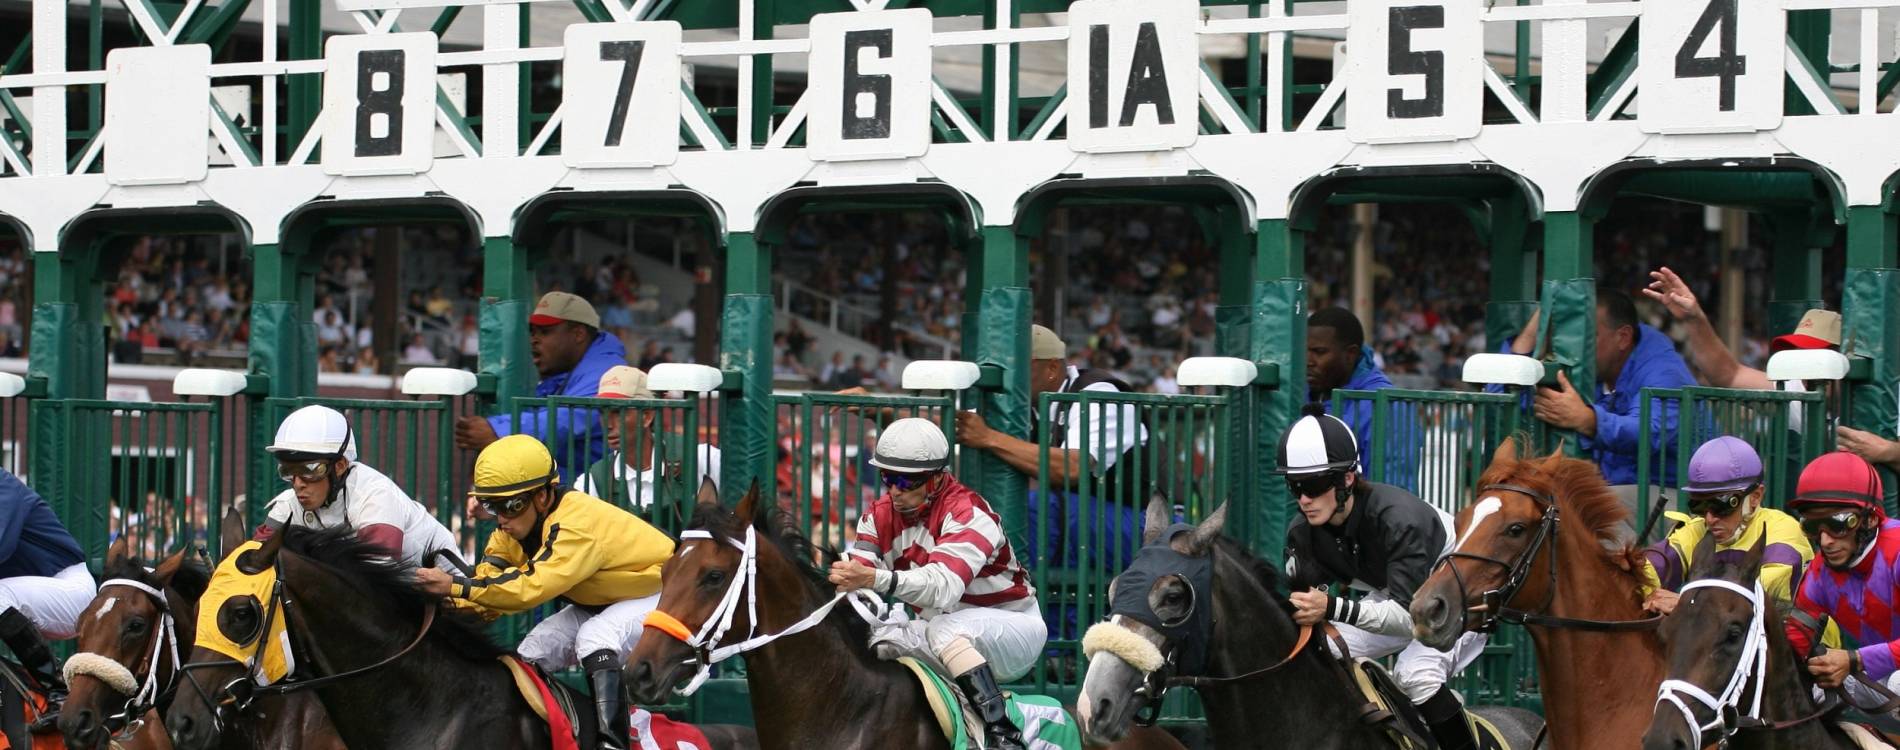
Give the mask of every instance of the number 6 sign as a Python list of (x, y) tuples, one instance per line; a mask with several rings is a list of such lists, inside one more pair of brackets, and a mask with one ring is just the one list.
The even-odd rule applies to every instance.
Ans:
[(1776, 0), (1671, 0), (1643, 3), (1639, 48), (1638, 122), (1642, 130), (1653, 133), (1743, 132), (1775, 129), (1783, 114), (1786, 19)]

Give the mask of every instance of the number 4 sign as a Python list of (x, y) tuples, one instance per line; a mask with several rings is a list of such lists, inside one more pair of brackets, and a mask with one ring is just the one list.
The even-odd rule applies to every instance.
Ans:
[(1785, 45), (1785, 16), (1776, 0), (1672, 0), (1643, 3), (1639, 47), (1639, 82), (1636, 117), (1645, 133), (1745, 132), (1778, 128), (1783, 112)]

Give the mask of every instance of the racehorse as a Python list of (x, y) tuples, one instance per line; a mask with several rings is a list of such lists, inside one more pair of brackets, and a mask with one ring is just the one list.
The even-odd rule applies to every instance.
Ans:
[[(858, 615), (840, 608), (806, 629), (792, 630), (794, 623), (806, 622), (829, 601), (837, 602), (823, 572), (815, 565), (811, 541), (790, 528), (789, 516), (761, 499), (755, 484), (734, 512), (721, 507), (703, 491), (690, 528), (710, 535), (710, 539), (684, 541), (663, 569), (659, 609), (694, 630), (710, 619), (729, 589), (748, 586), (744, 578), (756, 576), (756, 623), (745, 605), (738, 607), (731, 624), (733, 631), (781, 634), (745, 654), (749, 693), (762, 747), (772, 750), (880, 750), (887, 748), (946, 750), (950, 747), (931, 710), (919, 681), (905, 666), (878, 658), (869, 647), (869, 625)], [(630, 658), (628, 676), (637, 699), (652, 703), (689, 676), (695, 649), (676, 639), (643, 636)], [(1167, 733), (1150, 729), (1112, 747), (1124, 750), (1182, 747)], [(742, 550), (725, 540), (756, 540), (752, 565), (741, 570)]]
[[(171, 748), (160, 716), (170, 701), (178, 663), (193, 645), (196, 606), (211, 572), (182, 549), (148, 571), (131, 552), (125, 536), (108, 547), (103, 579), (96, 597), (79, 618), (76, 654), (67, 661), (70, 693), (61, 713), (60, 730), (69, 748), (98, 748), (111, 744), (130, 750)], [(300, 694), (265, 698), (258, 708), (265, 720), (247, 724), (248, 733), (227, 733), (223, 748), (265, 747), (343, 750), (343, 745), (312, 696)], [(234, 513), (225, 520), (225, 549), (235, 547), (242, 539), (241, 517)]]
[[(1361, 720), (1358, 708), (1366, 702), (1341, 664), (1322, 645), (1323, 639), (1293, 622), (1291, 602), (1279, 595), (1276, 570), (1222, 533), (1228, 507), (1223, 504), (1190, 532), (1161, 539), (1170, 522), (1170, 504), (1159, 496), (1148, 505), (1143, 546), (1167, 544), (1185, 564), (1180, 571), (1155, 571), (1153, 578), (1120, 576), (1110, 586), (1147, 585), (1146, 600), (1160, 621), (1185, 623), (1177, 641), (1144, 623), (1117, 614), (1099, 628), (1133, 634), (1129, 637), (1101, 637), (1108, 648), (1092, 652), (1077, 707), (1085, 738), (1102, 744), (1126, 735), (1138, 714), (1158, 708), (1167, 684), (1173, 679), (1198, 688), (1216, 747), (1254, 747), (1270, 736), (1276, 746), (1294, 748), (1345, 748), (1394, 747), (1396, 743), (1385, 729)], [(1541, 720), (1527, 710), (1494, 708), (1478, 709), (1504, 733), (1508, 747), (1527, 748), (1533, 743)], [(1198, 583), (1211, 590), (1197, 590), (1190, 567), (1200, 560), (1212, 560), (1210, 579)], [(1183, 668), (1191, 659), (1167, 657), (1205, 652), (1204, 669)], [(1211, 607), (1211, 618), (1195, 620), (1196, 607)], [(1093, 647), (1098, 630), (1084, 642)]]
[[(257, 649), (258, 662), (291, 661), (307, 669), (266, 687), (254, 687), (249, 666), (197, 644), (166, 720), (176, 746), (188, 750), (208, 749), (234, 716), (246, 713), (257, 695), (310, 690), (320, 698), (345, 744), (354, 750), (434, 747), (551, 748), (549, 725), (520, 696), (510, 671), (498, 658), (507, 652), (488, 639), (480, 622), (440, 606), (440, 601), (414, 588), (412, 568), (389, 559), (381, 548), (361, 542), (347, 529), (313, 531), (291, 526), (270, 537), (261, 547), (238, 551), (231, 567), (213, 574), (212, 590), (236, 584), (263, 594), (233, 594), (218, 602), (205, 600), (198, 619), (233, 642)], [(701, 727), (716, 749), (752, 747), (745, 728)], [(270, 637), (281, 629), (289, 654)]]
[(1466, 630), (1490, 630), (1501, 622), (1524, 624), (1534, 640), (1550, 743), (1557, 750), (1636, 746), (1652, 712), (1655, 691), (1664, 671), (1661, 643), (1654, 629), (1659, 618), (1646, 616), (1639, 599), (1643, 557), (1629, 542), (1627, 508), (1611, 492), (1593, 463), (1556, 455), (1519, 459), (1516, 438), (1501, 444), (1479, 481), (1478, 500), (1458, 513), (1455, 547), (1417, 591), (1411, 609), (1416, 636), (1429, 646), (1448, 649)]
[(1676, 608), (1660, 627), (1670, 668), (1643, 744), (1644, 750), (1688, 750), (1719, 744), (1738, 750), (1777, 748), (1857, 748), (1857, 744), (1836, 725), (1832, 717), (1842, 705), (1837, 700), (1817, 707), (1807, 669), (1795, 660), (1773, 602), (1765, 598), (1758, 582), (1764, 542), (1760, 540), (1733, 566), (1716, 560), (1712, 535), (1705, 535), (1694, 552), (1694, 562)]

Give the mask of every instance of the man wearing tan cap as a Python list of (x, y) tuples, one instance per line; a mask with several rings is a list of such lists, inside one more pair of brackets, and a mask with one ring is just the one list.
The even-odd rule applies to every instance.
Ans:
[[(1670, 314), (1685, 323), (1689, 334), (1687, 346), (1691, 361), (1713, 387), (1764, 390), (1775, 388), (1762, 370), (1742, 365), (1721, 339), (1699, 304), (1696, 295), (1678, 275), (1666, 266), (1650, 273), (1653, 280), (1642, 292), (1649, 298), (1661, 304)], [(1801, 349), (1839, 349), (1841, 338), (1841, 315), (1822, 309), (1812, 309), (1805, 314), (1793, 332), (1773, 339), (1770, 350)]]
[[(626, 364), (626, 352), (618, 337), (600, 332), (600, 317), (588, 301), (567, 292), (550, 292), (542, 296), (529, 319), (531, 356), (541, 377), (533, 396), (594, 397), (601, 377), (612, 367)], [(455, 432), (456, 446), (465, 450), (479, 450), (503, 436), (518, 433), (533, 435), (550, 445), (566, 481), (572, 481), (577, 470), (600, 459), (605, 451), (600, 416), (591, 410), (558, 409), (551, 416), (545, 407), (523, 409), (519, 414), (501, 414), (491, 417), (464, 416), (458, 419)]]
[[(609, 455), (596, 462), (578, 479), (575, 489), (636, 512), (664, 530), (676, 530), (690, 515), (701, 479), (717, 484), (721, 463), (719, 448), (702, 442), (696, 446), (696, 477), (688, 477), (683, 466), (688, 452), (684, 436), (672, 431), (661, 434), (658, 410), (633, 406), (607, 416), (605, 434)], [(622, 365), (611, 368), (600, 378), (597, 398), (646, 400), (656, 398), (646, 385), (647, 374), (638, 368)]]

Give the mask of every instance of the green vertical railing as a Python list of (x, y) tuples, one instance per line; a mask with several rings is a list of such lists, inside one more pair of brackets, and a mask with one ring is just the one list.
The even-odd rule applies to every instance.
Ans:
[[(1639, 451), (1637, 467), (1637, 520), (1639, 531), (1648, 523), (1656, 502), (1672, 502), (1678, 511), (1686, 508), (1677, 487), (1687, 475), (1688, 462), (1696, 449), (1709, 440), (1725, 435), (1739, 438), (1754, 447), (1763, 461), (1764, 506), (1780, 508), (1791, 497), (1802, 467), (1832, 446), (1832, 436), (1823, 393), (1691, 387), (1676, 389), (1644, 388), (1639, 411), (1641, 444), (1659, 447), (1659, 451)], [(1658, 410), (1677, 407), (1676, 430), (1658, 435), (1651, 422)], [(1670, 524), (1658, 520), (1643, 543), (1667, 534)]]
[(781, 504), (789, 509), (805, 534), (819, 545), (842, 550), (854, 537), (857, 521), (884, 490), (877, 470), (869, 463), (881, 426), (897, 419), (918, 417), (941, 424), (954, 450), (954, 415), (958, 402), (954, 396), (841, 395), (825, 393), (775, 394), (779, 422), (778, 491)]
[(95, 571), (102, 568), (106, 549), (112, 539), (123, 535), (140, 558), (152, 561), (186, 545), (213, 547), (219, 534), (221, 513), (230, 505), (225, 468), (223, 403), (219, 401), (192, 403), (134, 403), (100, 400), (70, 399), (44, 402), (40, 407), (54, 410), (67, 439), (64, 477), (55, 496), (47, 498), (82, 548)]
[[(458, 456), (453, 440), (454, 420), (464, 410), (463, 399), (401, 400), (306, 397), (265, 399), (263, 413), (271, 429), (262, 434), (270, 434), (292, 411), (309, 405), (324, 405), (343, 413), (350, 424), (357, 449), (357, 462), (384, 474), (413, 499), (426, 507), (458, 537), (466, 551), (474, 549), (477, 531), (467, 520), (465, 499), (471, 457)], [(252, 522), (260, 522), (270, 499), (285, 488), (272, 472), (257, 485), (269, 493), (251, 506)]]
[(592, 413), (602, 426), (606, 451), (601, 458), (582, 466), (588, 455), (585, 434), (570, 432), (550, 449), (570, 480), (569, 486), (631, 511), (676, 538), (691, 516), (700, 479), (709, 476), (716, 482), (718, 449), (710, 438), (708, 416), (717, 410), (709, 398), (667, 398), (637, 399), (556, 397), (541, 399), (516, 399), (516, 424), (525, 409), (538, 408)]

